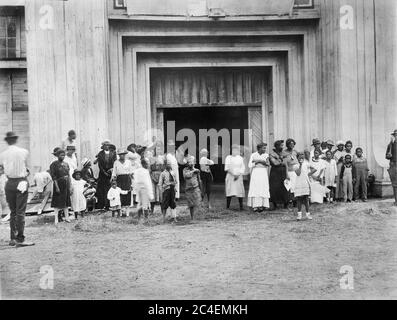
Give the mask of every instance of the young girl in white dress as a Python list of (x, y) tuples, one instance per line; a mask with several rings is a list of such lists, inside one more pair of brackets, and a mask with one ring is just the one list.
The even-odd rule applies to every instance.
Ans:
[(251, 176), (248, 197), (247, 206), (252, 207), (254, 212), (263, 212), (265, 208), (269, 208), (269, 201), (270, 197), (269, 184), (268, 172), (269, 164), (269, 156), (266, 152), (267, 143), (260, 143), (257, 147), (257, 152), (253, 153), (250, 158), (249, 163), (249, 167), (251, 170)]
[(88, 183), (85, 180), (81, 179), (81, 171), (76, 169), (73, 174), (72, 176), (71, 183), (71, 205), (74, 212), (75, 218), (77, 221), (79, 213), (83, 218), (85, 212), (87, 208), (87, 202), (86, 198), (84, 194), (85, 190), (89, 187)]
[(297, 219), (299, 222), (302, 218), (302, 206), (305, 206), (306, 216), (308, 220), (312, 220), (310, 213), (309, 197), (311, 192), (310, 182), (309, 177), (313, 175), (316, 170), (310, 166), (310, 162), (306, 161), (303, 153), (298, 153), (298, 166), (295, 171), (296, 175), (294, 194), (297, 202), (298, 214)]

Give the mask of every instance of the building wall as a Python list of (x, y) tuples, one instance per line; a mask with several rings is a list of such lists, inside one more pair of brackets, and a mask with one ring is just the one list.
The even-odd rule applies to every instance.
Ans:
[(29, 109), (32, 163), (35, 168), (47, 168), (52, 158), (51, 151), (67, 137), (68, 130), (75, 129), (78, 135), (79, 155), (92, 157), (97, 151), (97, 147), (108, 134), (107, 119), (108, 93), (107, 56), (107, 33), (106, 2), (100, 0), (68, 1), (32, 0), (26, 2), (25, 12), (26, 16), (27, 56), (29, 92)]
[(388, 164), (385, 158), (385, 149), (390, 137), (390, 132), (397, 127), (396, 86), (396, 40), (397, 2), (392, 0), (340, 0), (336, 1), (318, 0), (321, 17), (319, 21), (318, 37), (319, 63), (321, 74), (321, 83), (319, 99), (319, 107), (322, 111), (323, 115), (322, 119), (323, 137), (327, 138), (344, 140), (351, 139), (355, 145), (363, 147), (368, 158), (371, 170), (378, 180), (388, 179), (386, 169)]
[[(286, 83), (294, 96), (286, 97), (295, 105), (275, 118), (274, 127), (284, 126), (285, 134), (302, 137), (299, 148), (309, 147), (311, 138), (353, 140), (356, 146), (363, 146), (369, 159), (371, 169), (379, 180), (386, 177), (384, 151), (391, 130), (397, 127), (396, 88), (396, 2), (392, 0), (314, 0), (314, 9), (296, 9), (291, 17), (267, 17), (259, 24), (252, 21), (216, 22), (187, 22), (175, 21), (152, 23), (127, 16), (127, 9), (113, 9), (113, 0), (58, 1), (44, 0), (32, 0), (25, 3), (29, 98), (30, 145), (33, 166), (46, 167), (51, 159), (50, 151), (64, 139), (69, 129), (76, 129), (80, 140), (80, 155), (94, 156), (102, 139), (109, 137), (117, 143), (123, 144), (122, 130), (127, 130), (132, 125), (140, 125), (137, 121), (129, 119), (128, 111), (123, 103), (126, 80), (122, 67), (133, 67), (134, 43), (120, 41), (120, 34), (129, 33), (131, 37), (140, 36), (139, 41), (144, 42), (143, 33), (170, 32), (183, 32), (189, 25), (194, 32), (213, 33), (239, 28), (241, 32), (253, 32), (260, 29), (280, 35), (286, 30), (305, 30), (306, 37), (295, 50), (294, 65), (302, 65), (302, 72), (292, 72), (290, 63), (287, 67), (288, 77)], [(300, 80), (314, 81), (317, 83), (302, 88), (290, 85)], [(302, 122), (308, 118), (309, 128), (305, 125), (296, 126), (294, 122)], [(278, 105), (281, 101), (274, 101), (274, 115), (279, 111)], [(300, 18), (300, 11), (307, 20)], [(301, 113), (298, 106), (304, 106)], [(316, 9), (320, 19), (316, 19)]]

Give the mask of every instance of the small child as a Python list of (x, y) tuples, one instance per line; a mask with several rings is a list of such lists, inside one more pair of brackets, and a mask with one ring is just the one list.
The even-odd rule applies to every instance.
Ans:
[(87, 207), (87, 211), (90, 212), (94, 210), (97, 202), (98, 201), (96, 195), (95, 197), (96, 191), (96, 184), (97, 183), (93, 182), (89, 184), (89, 186), (85, 189), (84, 193), (85, 199), (86, 197)]
[(167, 209), (171, 208), (172, 215), (174, 219), (174, 222), (177, 222), (176, 209), (176, 191), (175, 187), (177, 182), (176, 179), (176, 175), (173, 171), (170, 162), (166, 161), (165, 164), (165, 168), (160, 175), (159, 180), (159, 185), (162, 195), (161, 209), (163, 216), (163, 222), (165, 222), (165, 218)]
[(148, 221), (148, 216), (151, 209), (151, 201), (153, 201), (154, 197), (152, 184), (150, 174), (148, 169), (149, 165), (148, 161), (145, 159), (141, 159), (141, 167), (135, 170), (134, 176), (135, 178), (135, 189), (137, 194), (138, 204), (138, 220), (141, 220), (142, 213), (144, 214), (146, 224)]
[(352, 157), (350, 154), (346, 154), (344, 158), (344, 163), (341, 169), (340, 175), (339, 178), (342, 183), (342, 188), (343, 198), (344, 202), (351, 202), (353, 197), (353, 174)]
[(5, 191), (5, 185), (7, 181), (7, 177), (4, 173), (4, 169), (3, 165), (0, 165), (0, 218), (2, 222), (7, 222), (10, 218), (10, 211), (6, 200)]
[(85, 191), (89, 186), (86, 181), (81, 179), (81, 171), (77, 169), (73, 172), (72, 176), (71, 185), (71, 200), (72, 208), (74, 212), (75, 218), (77, 221), (79, 213), (83, 218), (84, 216), (84, 212), (86, 211), (87, 207), (87, 202), (85, 197), (84, 194)]
[(202, 199), (201, 190), (200, 170), (194, 167), (195, 159), (193, 156), (187, 157), (187, 166), (183, 170), (183, 176), (185, 180), (185, 194), (190, 212), (191, 218), (193, 221), (195, 212), (201, 203)]
[(112, 179), (111, 183), (111, 187), (108, 192), (107, 194), (107, 198), (110, 202), (110, 209), (112, 212), (112, 217), (115, 217), (115, 213), (117, 213), (117, 217), (120, 217), (121, 209), (121, 203), (120, 196), (121, 194), (125, 195), (128, 194), (128, 190), (123, 190), (118, 187), (117, 186), (117, 181)]
[(360, 147), (356, 148), (355, 157), (353, 161), (353, 179), (355, 180), (354, 187), (354, 199), (357, 201), (361, 197), (359, 192), (361, 187), (362, 197), (362, 201), (365, 202), (367, 201), (367, 186), (368, 174), (369, 170), (367, 160), (363, 155), (363, 149)]
[(338, 175), (337, 164), (334, 158), (333, 159), (333, 154), (331, 150), (328, 150), (326, 153), (325, 164), (324, 177), (324, 184), (330, 191), (327, 195), (327, 199), (329, 203), (333, 203), (335, 195), (337, 179)]
[(305, 205), (306, 217), (309, 220), (313, 220), (310, 214), (309, 205), (310, 186), (310, 182), (309, 178), (316, 170), (312, 168), (309, 162), (305, 160), (305, 155), (302, 153), (298, 153), (298, 164), (299, 166), (295, 172), (297, 176), (295, 183), (294, 194), (297, 201), (298, 213), (297, 221), (300, 221), (302, 218), (302, 205)]

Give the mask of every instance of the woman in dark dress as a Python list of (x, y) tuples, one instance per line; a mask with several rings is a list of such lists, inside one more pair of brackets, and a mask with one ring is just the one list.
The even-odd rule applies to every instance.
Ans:
[(269, 157), (271, 167), (269, 179), (270, 191), (270, 200), (273, 204), (275, 209), (277, 209), (277, 204), (283, 204), (285, 208), (288, 203), (289, 199), (289, 195), (284, 185), (284, 181), (287, 177), (287, 169), (284, 160), (286, 153), (283, 151), (284, 147), (284, 140), (279, 140), (274, 143), (274, 149), (270, 152)]
[(109, 201), (107, 198), (107, 194), (110, 187), (110, 183), (112, 172), (113, 165), (117, 158), (116, 154), (113, 150), (109, 150), (110, 142), (106, 141), (102, 143), (102, 150), (98, 153), (97, 158), (98, 165), (99, 169), (99, 172), (97, 184), (97, 189), (96, 196), (98, 200), (97, 205), (97, 209), (107, 209), (109, 206)]
[(55, 161), (50, 165), (50, 174), (52, 178), (53, 182), (53, 192), (51, 206), (54, 210), (55, 218), (55, 224), (59, 223), (58, 222), (58, 215), (60, 210), (63, 210), (65, 217), (65, 222), (70, 222), (69, 217), (69, 207), (71, 204), (70, 196), (71, 194), (70, 188), (71, 189), (70, 177), (69, 173), (70, 169), (68, 164), (64, 162), (65, 154), (64, 150), (59, 149), (54, 155), (59, 159)]

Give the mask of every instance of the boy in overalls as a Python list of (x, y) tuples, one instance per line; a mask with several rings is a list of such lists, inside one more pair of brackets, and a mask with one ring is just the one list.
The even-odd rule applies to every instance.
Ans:
[(340, 179), (342, 183), (343, 197), (344, 202), (351, 202), (353, 197), (353, 173), (352, 158), (350, 154), (346, 154), (344, 159), (344, 163), (341, 169), (340, 175)]
[(354, 198), (356, 201), (360, 199), (360, 194), (359, 192), (361, 188), (363, 202), (367, 202), (367, 186), (368, 174), (369, 170), (367, 160), (363, 155), (363, 151), (361, 147), (357, 147), (356, 150), (356, 156), (353, 162), (353, 177), (355, 181), (354, 188)]

